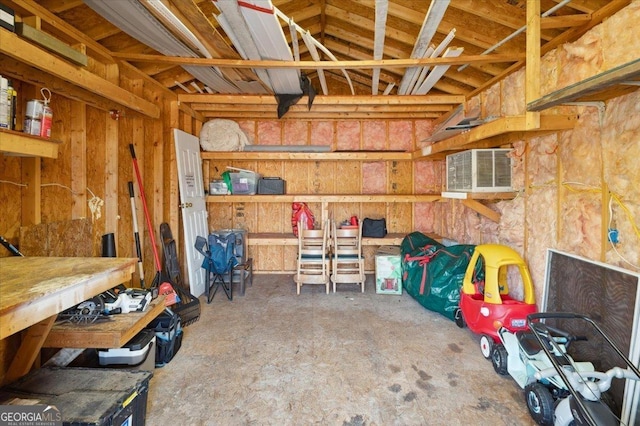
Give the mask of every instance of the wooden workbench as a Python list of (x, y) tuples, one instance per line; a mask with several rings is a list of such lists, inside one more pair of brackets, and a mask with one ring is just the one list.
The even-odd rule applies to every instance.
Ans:
[(161, 295), (152, 301), (144, 312), (132, 312), (110, 316), (108, 321), (98, 321), (94, 323), (85, 325), (79, 325), (67, 322), (59, 322), (54, 325), (44, 342), (43, 347), (62, 348), (95, 348), (104, 349), (121, 347), (124, 345), (143, 329), (165, 309), (165, 296)]
[(0, 340), (5, 338), (22, 330), (28, 329), (23, 336), (21, 345), (6, 374), (4, 382), (10, 382), (28, 373), (36, 358), (54, 323), (58, 313), (117, 285), (129, 281), (137, 263), (137, 258), (80, 257), (70, 258), (48, 257), (0, 257)]
[(137, 263), (136, 258), (83, 257), (79, 258), (39, 257), (0, 257), (0, 340), (33, 325), (117, 285), (129, 281)]

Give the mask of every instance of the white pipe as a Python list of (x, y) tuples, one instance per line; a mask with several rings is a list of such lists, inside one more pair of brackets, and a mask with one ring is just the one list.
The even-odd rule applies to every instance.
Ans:
[[(417, 40), (410, 57), (413, 58), (423, 58), (440, 23), (449, 5), (450, 0), (443, 0), (439, 1), (432, 1), (426, 14)], [(416, 75), (419, 71), (420, 67), (409, 67), (406, 70), (399, 87), (398, 94), (403, 95), (409, 93), (416, 79)]]
[[(309, 52), (314, 61), (319, 61), (320, 57), (316, 48), (312, 40), (313, 38), (308, 31), (302, 34), (303, 40), (308, 49)], [(328, 90), (325, 77), (324, 70), (319, 68), (317, 71), (322, 90), (324, 95), (328, 95)]]
[[(433, 52), (430, 56), (432, 58), (438, 57), (448, 46), (451, 42), (455, 36), (456, 29), (453, 28)], [(415, 83), (411, 92), (412, 95), (415, 94), (418, 89), (423, 83), (430, 68), (429, 66), (425, 66), (420, 73), (420, 75)]]
[[(481, 53), (482, 55), (490, 53), (505, 43), (521, 33), (526, 30), (527, 26), (526, 24), (505, 38)], [(541, 17), (546, 17), (550, 15), (562, 7), (570, 2), (572, 0), (564, 0), (558, 4), (547, 11), (541, 14)], [(461, 71), (470, 65), (466, 64), (459, 67), (456, 71)]]
[[(338, 62), (337, 58), (324, 46), (314, 38), (311, 35), (311, 39), (316, 46), (318, 48), (322, 51), (333, 61)], [(340, 68), (343, 74), (347, 80), (351, 90), (351, 94), (355, 96), (355, 93), (352, 82), (348, 74), (344, 68)], [(283, 21), (288, 22), (289, 18), (276, 7), (274, 5), (274, 11), (276, 16), (280, 17)], [(296, 29), (300, 34), (304, 34), (307, 32), (297, 24), (295, 24)]]
[(292, 45), (293, 49), (294, 58), (295, 62), (300, 60), (300, 56), (298, 40), (297, 34), (295, 28), (295, 23), (292, 17), (289, 20), (289, 26)]
[(179, 87), (185, 91), (187, 93), (192, 93), (192, 91), (184, 85), (178, 81), (176, 80), (174, 80), (174, 83)]

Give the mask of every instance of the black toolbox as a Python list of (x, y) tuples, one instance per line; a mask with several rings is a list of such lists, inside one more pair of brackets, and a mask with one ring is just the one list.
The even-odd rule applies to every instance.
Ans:
[(141, 370), (118, 370), (99, 368), (45, 367), (34, 371), (19, 380), (0, 389), (0, 404), (3, 410), (21, 412), (29, 400), (37, 404), (56, 407), (49, 410), (51, 418), (55, 420), (54, 416), (60, 416), (63, 425), (86, 426), (129, 425), (145, 425), (149, 382), (154, 373)]
[(261, 177), (258, 182), (257, 194), (278, 195), (285, 194), (286, 190), (286, 181), (278, 177)]

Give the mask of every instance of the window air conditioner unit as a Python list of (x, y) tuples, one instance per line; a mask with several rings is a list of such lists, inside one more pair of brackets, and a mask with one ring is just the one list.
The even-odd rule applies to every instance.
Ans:
[(447, 191), (472, 192), (507, 192), (512, 191), (512, 168), (511, 159), (508, 155), (512, 149), (474, 149), (449, 155), (446, 158), (447, 182)]

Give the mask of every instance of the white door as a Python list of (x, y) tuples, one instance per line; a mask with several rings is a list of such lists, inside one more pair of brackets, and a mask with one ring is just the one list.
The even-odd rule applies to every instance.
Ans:
[(188, 273), (187, 275), (191, 293), (197, 297), (205, 293), (205, 270), (201, 267), (204, 256), (195, 249), (194, 244), (197, 236), (208, 237), (208, 226), (202, 170), (202, 160), (200, 154), (200, 146), (198, 138), (178, 129), (174, 129), (174, 139), (176, 151), (177, 166), (180, 197), (180, 203), (184, 230), (183, 235)]

